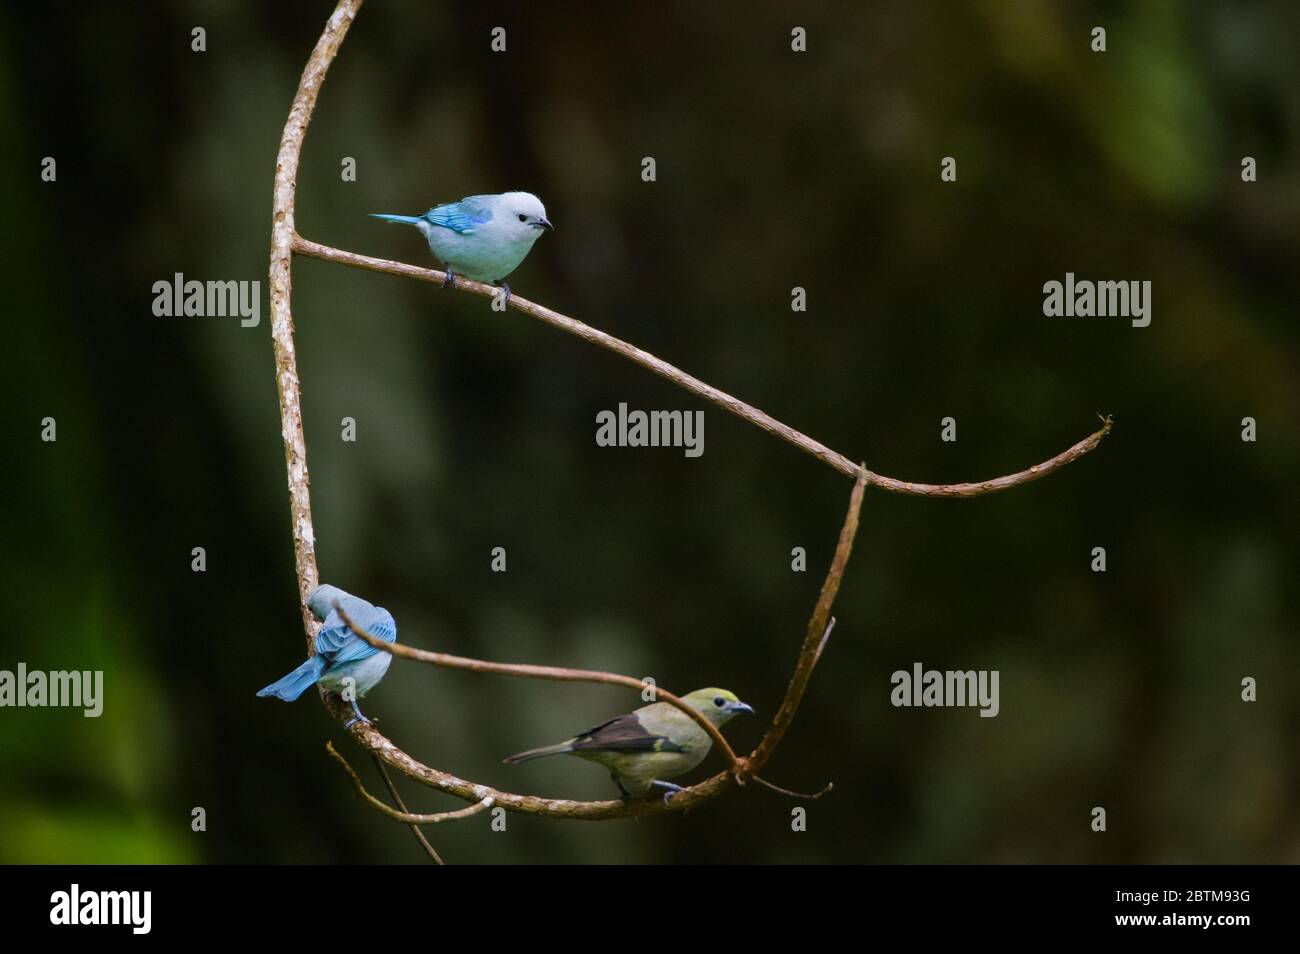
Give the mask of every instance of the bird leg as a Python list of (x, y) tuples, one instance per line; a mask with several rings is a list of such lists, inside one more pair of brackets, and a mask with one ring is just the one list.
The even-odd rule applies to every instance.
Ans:
[(505, 294), (504, 296), (503, 307), (508, 306), (512, 293), (508, 284), (503, 281), (497, 281), (493, 283), (497, 287), (504, 289)]
[(662, 788), (666, 790), (663, 796), (663, 801), (665, 805), (669, 804), (670, 799), (676, 794), (684, 790), (684, 787), (666, 781), (655, 779), (650, 782), (650, 786)]
[(444, 289), (456, 287), (456, 281), (454, 273), (448, 265), (446, 268), (446, 277), (441, 287)]
[(355, 717), (347, 721), (344, 726), (345, 729), (349, 729), (360, 721), (368, 724), (374, 721), (364, 716), (354, 699), (350, 702), (355, 715)]
[(625, 802), (630, 801), (632, 796), (630, 794), (621, 784), (621, 780), (617, 773), (611, 772), (611, 778), (620, 791), (620, 800)]

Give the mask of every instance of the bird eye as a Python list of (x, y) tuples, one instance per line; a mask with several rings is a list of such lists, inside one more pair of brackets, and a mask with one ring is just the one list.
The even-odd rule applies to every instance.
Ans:
[(716, 697), (714, 700), (715, 706), (722, 708), (725, 704), (725, 701), (723, 697)]
[(521, 222), (526, 222), (528, 217), (524, 214), (519, 214), (517, 219)]

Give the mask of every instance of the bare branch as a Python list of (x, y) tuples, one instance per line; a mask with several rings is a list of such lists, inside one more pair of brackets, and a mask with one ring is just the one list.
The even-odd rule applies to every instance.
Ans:
[[(1021, 472), (977, 483), (938, 485), (904, 482), (874, 473), (755, 408), (622, 340), (515, 295), (509, 303), (528, 315), (620, 355), (782, 439), (856, 481), (836, 552), (812, 615), (786, 696), (767, 733), (748, 759), (739, 759), (713, 725), (703, 724), (729, 761), (729, 769), (675, 795), (666, 805), (661, 799), (583, 802), (551, 799), (501, 792), (420, 763), (394, 745), (373, 724), (357, 722), (351, 730), (354, 738), (381, 762), (426, 785), (474, 804), (459, 811), (426, 816), (407, 812), (385, 771), (385, 781), (402, 810), (394, 809), (370, 795), (345, 760), (330, 745), (329, 750), (352, 777), (360, 795), (388, 816), (415, 826), (466, 817), (494, 805), (516, 812), (559, 818), (596, 820), (687, 811), (720, 795), (753, 776), (767, 763), (792, 721), (834, 624), (830, 613), (851, 549), (866, 485), (897, 493), (939, 497), (968, 497), (1011, 488), (1049, 474), (1095, 448), (1111, 429), (1111, 420), (1104, 417), (1102, 429), (1049, 460)], [(338, 250), (303, 239), (296, 231), (294, 196), (302, 145), (321, 85), (363, 0), (339, 0), (304, 70), (284, 129), (276, 166), (270, 270), (271, 320), (301, 610), (309, 651), (314, 653), (314, 638), (319, 626), (306, 606), (307, 598), (319, 583), (291, 310), (291, 266), (294, 253), (423, 281), (441, 283), (445, 273)], [(498, 664), (383, 644), (357, 631), (384, 650), (443, 666), (535, 678), (614, 683), (640, 689), (642, 681), (609, 673), (551, 667)], [(342, 722), (352, 715), (337, 695), (321, 692), (325, 707)], [(488, 298), (496, 292), (492, 287), (461, 279), (459, 289)], [(820, 796), (803, 796), (759, 779), (768, 788), (803, 799)], [(657, 695), (683, 709), (682, 700), (656, 688)]]
[(857, 531), (866, 483), (865, 469), (859, 473), (851, 494), (848, 508), (833, 558), (807, 626), (805, 637), (784, 699), (769, 729), (748, 760), (751, 771), (757, 773), (762, 769), (777, 747), (794, 718), (814, 669), (834, 626), (831, 610), (839, 589)]
[(363, 0), (339, 0), (306, 64), (283, 131), (277, 159), (274, 186), (269, 285), (271, 325), (290, 500), (290, 511), (301, 610), (309, 654), (315, 654), (314, 637), (318, 626), (307, 607), (307, 598), (319, 583), (316, 559), (300, 389), (295, 352), (291, 306), (291, 269), (293, 240), (295, 235), (295, 189), (301, 149), (322, 83)]
[(330, 742), (326, 747), (329, 754), (342, 765), (351, 778), (359, 796), (366, 800), (373, 807), (392, 818), (413, 825), (435, 824), (467, 818), (486, 810), (494, 805), (494, 798), (490, 795), (484, 795), (479, 801), (467, 808), (435, 814), (416, 814), (394, 809), (369, 793), (365, 788), (360, 778), (347, 761)]
[[(371, 723), (358, 722), (350, 730), (355, 740), (403, 774), (436, 790), (469, 802), (477, 802), (488, 796), (494, 798), (494, 804), (510, 812), (570, 820), (598, 821), (687, 811), (732, 789), (734, 785), (729, 772), (720, 773), (673, 796), (667, 804), (660, 798), (629, 800), (579, 801), (515, 794), (498, 790), (423, 764), (397, 747)], [(351, 712), (334, 695), (325, 701), (341, 722)]]
[(698, 711), (674, 694), (633, 677), (600, 671), (522, 664), (504, 664), (424, 650), (379, 639), (356, 625), (336, 600), (334, 608), (352, 632), (375, 648), (400, 657), (427, 663), (435, 666), (518, 677), (548, 680), (597, 683), (623, 686), (640, 691), (650, 689), (657, 699), (668, 703), (688, 716), (705, 730), (727, 759), (733, 773), (740, 774), (743, 766), (721, 731)]
[[(513, 293), (508, 305), (543, 322), (613, 352), (633, 362), (787, 442), (851, 478), (864, 470), (869, 484), (894, 493), (933, 497), (971, 497), (1011, 488), (1041, 478), (1094, 449), (1112, 426), (1108, 420), (1102, 429), (1046, 461), (1019, 472), (979, 482), (941, 485), (909, 482), (877, 474), (749, 404), (706, 383), (646, 351), (577, 320), (530, 301)], [(441, 285), (445, 279), (445, 272), (338, 250), (294, 235), (293, 252), (336, 263)], [(499, 291), (493, 286), (457, 277), (456, 289), (490, 299)]]

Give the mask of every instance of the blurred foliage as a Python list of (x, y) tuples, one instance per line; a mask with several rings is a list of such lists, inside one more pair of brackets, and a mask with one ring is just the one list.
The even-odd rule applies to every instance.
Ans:
[[(1117, 429), (1096, 454), (1038, 484), (971, 502), (869, 496), (833, 642), (768, 777), (801, 790), (837, 783), (795, 835), (787, 799), (751, 790), (681, 818), (585, 825), (512, 817), (504, 836), (475, 820), (429, 833), (451, 862), (734, 861), (1300, 862), (1297, 770), (1297, 294), (1300, 290), (1300, 7), (1290, 3), (898, 3), (865, 4), (456, 5), (411, 1), (367, 4), (330, 75), (306, 144), (298, 191), (299, 231), (318, 242), (428, 264), (420, 236), (364, 217), (512, 187), (538, 192), (557, 226), (511, 279), (517, 292), (633, 341), (886, 474), (917, 480), (983, 479), (1050, 457), (1115, 414)], [(0, 861), (421, 861), (410, 832), (360, 805), (323, 746), (340, 733), (310, 696), (289, 707), (252, 695), (302, 659), (268, 322), (153, 317), (151, 283), (171, 277), (265, 280), (274, 153), (294, 85), (330, 7), (328, 3), (14, 4), (0, 11), (0, 107), (6, 333), (3, 578), (11, 585), (0, 667), (105, 669), (106, 711), (95, 721), (74, 710), (0, 710)], [(299, 259), (294, 300), (322, 577), (389, 607), (406, 642), (462, 654), (652, 674), (668, 688), (728, 685), (760, 712), (727, 729), (738, 749), (752, 744), (779, 702), (850, 488), (840, 475), (710, 406), (704, 456), (594, 446), (595, 412), (618, 406), (695, 409), (698, 401), (619, 359), (468, 295)], [(625, 690), (498, 679), (398, 663), (367, 706), (399, 744), (426, 762), (512, 790), (582, 798), (612, 793), (602, 771), (568, 760), (504, 767), (503, 755), (556, 739), (636, 704)], [(889, 674), (912, 663), (1001, 670), (1001, 716), (889, 706)], [(1154, 282), (1153, 324), (1042, 318), (1041, 286), (1064, 275)], [(404, 782), (413, 811), (455, 806)], [(508, 548), (508, 573), (488, 572), (491, 547)], [(1108, 808), (1109, 832), (1089, 832), (1091, 806)], [(1108, 53), (1088, 51), (1092, 26), (1108, 27)], [(942, 155), (958, 157), (958, 182), (938, 181)], [(506, 26), (510, 52), (490, 53), (489, 30)], [(791, 26), (809, 29), (808, 53), (789, 51)], [(809, 572), (789, 572), (791, 547), (808, 548)], [(1107, 547), (1109, 572), (1089, 572), (1091, 547)], [(1241, 156), (1257, 157), (1259, 182), (1240, 182)], [(58, 183), (39, 182), (44, 155), (58, 157)], [(1258, 703), (1238, 700), (1244, 675), (1259, 679)], [(958, 442), (939, 442), (940, 418), (958, 419)], [(790, 313), (793, 285), (808, 288), (809, 311)], [(58, 419), (58, 443), (37, 440), (45, 415)], [(342, 417), (358, 419), (358, 443), (338, 440)], [(191, 547), (207, 547), (208, 572), (190, 572)], [(1259, 419), (1258, 443), (1238, 439), (1245, 415)], [(193, 806), (207, 809), (207, 833), (189, 831)], [(194, 25), (207, 28), (207, 53), (189, 50)], [(358, 182), (340, 181), (344, 156), (357, 159)], [(645, 155), (657, 158), (658, 182), (638, 176)]]

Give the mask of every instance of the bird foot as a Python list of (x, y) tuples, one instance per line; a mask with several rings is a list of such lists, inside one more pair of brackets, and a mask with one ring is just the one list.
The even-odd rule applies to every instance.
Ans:
[(354, 717), (346, 722), (343, 728), (349, 729), (354, 725), (358, 723), (374, 724), (376, 720), (365, 717), (359, 708), (355, 700), (352, 700), (351, 706), (354, 713)]
[(611, 772), (609, 776), (620, 792), (619, 800), (624, 803), (631, 802), (633, 797), (623, 786), (620, 777), (615, 773)]
[(512, 293), (508, 284), (503, 281), (493, 282), (495, 286), (504, 290), (504, 298), (502, 304), (503, 309), (509, 305)]
[(667, 806), (672, 798), (680, 792), (684, 790), (683, 787), (661, 780), (654, 780), (651, 784), (655, 787), (663, 788), (665, 791), (662, 797), (664, 805)]
[(448, 267), (446, 270), (446, 277), (443, 282), (441, 287), (444, 289), (456, 287), (456, 279), (453, 271)]

